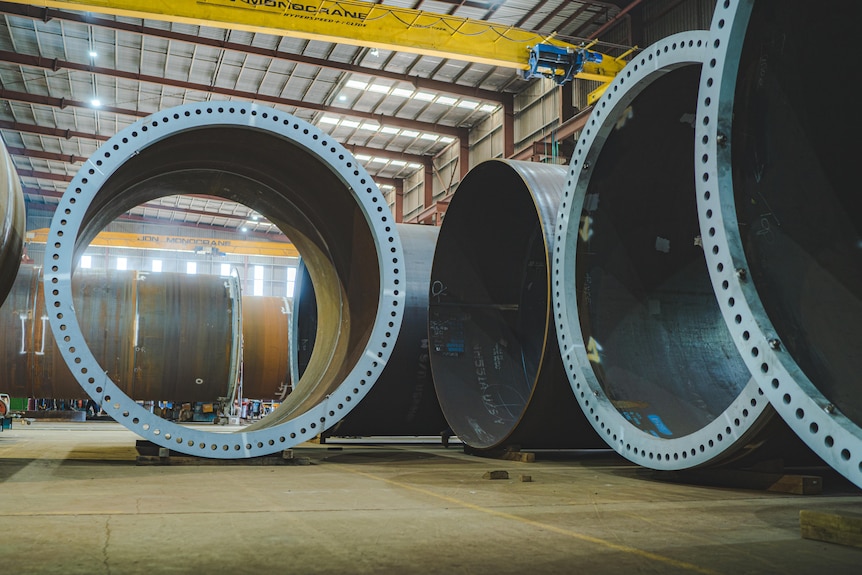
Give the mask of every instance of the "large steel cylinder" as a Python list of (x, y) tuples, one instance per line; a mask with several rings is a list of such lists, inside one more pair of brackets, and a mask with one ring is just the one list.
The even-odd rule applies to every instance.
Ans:
[[(397, 224), (397, 230), (401, 238), (405, 259), (403, 280), (406, 296), (403, 322), (390, 360), (372, 389), (362, 402), (327, 432), (325, 436), (418, 436), (439, 435), (447, 426), (435, 393), (429, 362), (428, 339), (428, 298), (431, 264), (439, 231), (438, 227), (412, 224)], [(302, 265), (298, 273), (297, 289), (294, 301), (294, 342), (292, 354), (296, 359), (298, 373), (303, 373), (317, 339), (315, 333), (318, 328), (314, 288)], [(300, 377), (296, 387), (305, 386), (304, 379)]]
[[(862, 365), (862, 215), (855, 141), (862, 119), (854, 88), (824, 89), (825, 78), (848, 80), (846, 60), (834, 56), (850, 50), (862, 7), (854, 2), (826, 3), (837, 10), (835, 18), (813, 18), (803, 4), (766, 0), (730, 0), (717, 3), (710, 32), (709, 63), (701, 78), (697, 117), (697, 170), (698, 206), (709, 271), (726, 323), (741, 354), (761, 388), (780, 415), (813, 451), (856, 485), (862, 487), (862, 390), (858, 383)], [(825, 51), (811, 48), (811, 38), (828, 38), (838, 43)]]
[(597, 104), (576, 147), (560, 209), (554, 263), (554, 303), (561, 347), (572, 390), (596, 430), (619, 454), (645, 467), (675, 470), (741, 460), (745, 455), (768, 457), (794, 455), (797, 441), (775, 415), (740, 356), (724, 323), (709, 279), (698, 225), (694, 177), (694, 126), (699, 78), (708, 39), (706, 32), (688, 32), (670, 36), (645, 49), (620, 73)]
[[(52, 222), (46, 247), (45, 290), (51, 328), (61, 344), (61, 353), (85, 391), (104, 406), (110, 415), (143, 438), (178, 452), (215, 458), (243, 458), (274, 453), (316, 436), (341, 419), (367, 394), (388, 361), (401, 321), (404, 307), (403, 256), (398, 236), (382, 194), (362, 167), (340, 144), (313, 126), (274, 108), (238, 102), (203, 102), (169, 109), (138, 121), (108, 140), (80, 169), (62, 197)], [(152, 415), (121, 391), (92, 354), (84, 338), (73, 303), (71, 277), (76, 258), (102, 228), (129, 208), (158, 197), (186, 193), (214, 195), (243, 204), (273, 221), (297, 247), (314, 280), (321, 320), (316, 347), (327, 351), (313, 356), (305, 373), (308, 384), (295, 391), (269, 416), (233, 434), (184, 427)]]
[[(73, 278), (74, 299), (83, 332), (93, 354), (122, 391), (136, 400), (159, 400), (193, 402), (213, 402), (222, 397), (231, 397), (238, 379), (239, 353), (239, 283), (237, 278), (111, 270), (77, 270)], [(42, 282), (42, 266), (21, 265), (14, 285), (6, 301), (0, 308), (0, 388), (14, 397), (43, 398), (80, 398), (86, 395), (63, 359), (48, 324)]]
[(567, 170), (561, 166), (515, 161), (489, 160), (471, 169), (452, 198), (437, 242), (431, 274), (429, 321), (431, 368), (441, 408), (454, 434), (472, 450), (495, 450), (520, 447), (543, 448), (607, 448), (584, 417), (572, 395), (561, 360), (551, 309), (549, 256), (553, 245), (555, 214)]
[(19, 178), (11, 158), (1, 138), (0, 140), (0, 305), (4, 301), (14, 282), (21, 259), (26, 221), (24, 198)]
[(291, 391), (292, 384), (290, 365), (289, 334), (291, 327), (291, 303), (287, 298), (266, 296), (242, 296), (242, 332), (243, 336), (242, 355), (242, 381), (243, 397), (283, 401)]

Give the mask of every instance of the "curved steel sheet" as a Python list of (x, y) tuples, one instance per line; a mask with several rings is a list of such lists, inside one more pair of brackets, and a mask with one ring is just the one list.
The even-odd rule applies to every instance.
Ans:
[(298, 385), (310, 361), (316, 339), (318, 318), (317, 301), (311, 279), (304, 261), (300, 259), (297, 269), (290, 329), (290, 368), (291, 380)]
[(0, 139), (0, 305), (4, 301), (14, 282), (21, 260), (26, 222), (26, 215), (23, 194), (18, 174), (4, 143)]
[(577, 448), (606, 447), (583, 416), (571, 392), (564, 373), (551, 312), (549, 256), (553, 246), (555, 215), (567, 171), (562, 166), (506, 160), (488, 160), (471, 169), (452, 198), (440, 232), (431, 272), (431, 300), (429, 306), (429, 330), (432, 373), (441, 408), (454, 434), (473, 450), (495, 450), (520, 447), (545, 448)]
[(852, 142), (861, 119), (854, 91), (825, 91), (817, 82), (800, 75), (800, 71), (815, 70), (824, 77), (842, 77), (846, 64), (811, 49), (810, 38), (823, 34), (845, 43), (854, 37), (860, 9), (856, 3), (838, 18), (817, 20), (801, 5), (770, 0), (731, 1), (719, 3), (713, 16), (708, 53), (710, 64), (701, 79), (697, 121), (697, 171), (698, 205), (709, 270), (725, 320), (739, 350), (767, 397), (791, 428), (820, 458), (862, 488), (862, 399), (857, 382), (862, 365), (859, 347), (862, 337), (862, 208), (857, 190), (856, 155)]
[(287, 298), (270, 296), (242, 296), (242, 330), (243, 334), (242, 361), (242, 376), (243, 396), (249, 398), (283, 401), (291, 391), (292, 384), (290, 364), (290, 352), (289, 333), (292, 320), (291, 303)]
[[(335, 426), (326, 432), (325, 436), (416, 436), (439, 435), (447, 426), (435, 393), (429, 362), (428, 339), (428, 293), (431, 264), (439, 228), (432, 226), (399, 223), (396, 228), (401, 239), (405, 257), (404, 282), (406, 289), (404, 319), (390, 360), (369, 394)], [(300, 267), (295, 300), (294, 331), (297, 345), (292, 345), (292, 353), (297, 362), (297, 373), (303, 372), (316, 342), (317, 317), (314, 290), (303, 266)], [(300, 378), (298, 386), (305, 385)]]
[(762, 434), (775, 415), (734, 347), (715, 300), (700, 243), (693, 176), (694, 122), (700, 69), (706, 55), (707, 33), (688, 32), (667, 37), (644, 50), (627, 65), (597, 104), (577, 144), (560, 210), (554, 267), (554, 298), (560, 343), (572, 389), (593, 426), (614, 450), (634, 462), (654, 469), (679, 469), (714, 464), (747, 454), (761, 444)]
[[(124, 393), (138, 400), (159, 400), (193, 402), (215, 402), (221, 397), (229, 397), (237, 379), (232, 370), (238, 359), (239, 348), (232, 345), (238, 336), (231, 320), (238, 293), (238, 279), (196, 275), (109, 270), (77, 270), (73, 277), (74, 302), (88, 346), (112, 379)], [(23, 264), (7, 299), (0, 308), (0, 387), (14, 397), (45, 398), (76, 398), (84, 396), (84, 392), (62, 357), (47, 322), (41, 266)]]
[[(50, 228), (46, 252), (45, 289), (50, 325), (61, 346), (61, 353), (85, 391), (103, 406), (113, 418), (144, 438), (175, 451), (212, 458), (242, 458), (270, 454), (309, 440), (335, 423), (354, 407), (373, 385), (389, 358), (404, 312), (404, 290), (400, 283), (404, 263), (400, 241), (382, 195), (366, 172), (342, 146), (310, 124), (267, 106), (234, 102), (206, 102), (175, 107), (150, 116), (119, 132), (101, 147), (78, 172), (60, 202)], [(71, 277), (76, 257), (105, 225), (129, 208), (156, 197), (187, 193), (211, 194), (242, 203), (272, 220), (295, 243), (315, 280), (324, 329), (317, 334), (331, 352), (310, 363), (311, 383), (299, 393), (294, 392), (272, 414), (234, 434), (185, 427), (156, 417), (123, 393), (96, 360), (84, 340), (73, 303)]]

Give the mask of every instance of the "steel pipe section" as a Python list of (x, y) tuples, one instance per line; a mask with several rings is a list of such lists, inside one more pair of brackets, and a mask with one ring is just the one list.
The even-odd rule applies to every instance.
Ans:
[(23, 251), (23, 243), (26, 224), (26, 216), (23, 193), (16, 169), (4, 143), (0, 140), (0, 304), (2, 304), (11, 289), (16, 277)]
[(726, 323), (742, 356), (771, 403), (797, 435), (821, 458), (856, 485), (862, 487), (862, 395), (857, 381), (862, 370), (862, 204), (859, 197), (856, 149), (852, 144), (862, 121), (853, 90), (824, 90), (817, 78), (844, 78), (847, 63), (811, 48), (810, 39), (821, 34), (846, 42), (853, 37), (861, 11), (858, 3), (827, 22), (811, 18), (801, 5), (771, 0), (746, 1), (730, 0), (717, 3), (710, 32), (708, 62), (701, 80), (697, 120), (697, 173), (698, 205), (709, 270)]
[(471, 168), (452, 198), (440, 231), (432, 265), (429, 310), (429, 331), (432, 373), (441, 408), (454, 434), (473, 451), (493, 451), (519, 447), (540, 448), (607, 448), (582, 415), (565, 377), (551, 312), (549, 259), (553, 245), (555, 216), (566, 174), (564, 166), (505, 160), (490, 160)]
[[(60, 202), (52, 222), (46, 247), (45, 290), (50, 323), (64, 358), (82, 387), (116, 420), (145, 439), (179, 452), (213, 458), (245, 458), (273, 453), (310, 439), (337, 422), (364, 397), (386, 365), (401, 323), (404, 308), (403, 257), (400, 241), (384, 198), (368, 174), (340, 144), (310, 124), (270, 107), (237, 102), (207, 102), (179, 106), (150, 116), (119, 132), (101, 147), (78, 172)], [(310, 383), (299, 393), (294, 392), (270, 416), (233, 434), (185, 427), (156, 417), (123, 393), (93, 356), (82, 333), (74, 305), (71, 279), (77, 257), (105, 225), (132, 207), (157, 197), (189, 193), (214, 195), (243, 204), (269, 218), (295, 243), (315, 281), (322, 326), (317, 336), (331, 352), (311, 361), (306, 372)]]
[[(73, 276), (76, 312), (90, 348), (109, 376), (123, 392), (136, 400), (195, 402), (214, 402), (221, 398), (232, 397), (239, 377), (240, 349), (239, 321), (240, 289), (238, 276), (225, 277), (133, 271), (78, 269)], [(82, 398), (84, 392), (62, 357), (49, 326), (44, 296), (42, 267), (24, 264), (20, 268), (12, 290), (0, 309), (0, 387), (14, 397), (45, 398)]]
[(269, 296), (242, 296), (242, 381), (243, 397), (283, 401), (291, 391), (292, 385), (290, 362), (290, 353), (289, 334), (291, 327), (291, 302), (288, 298)]
[[(325, 437), (416, 436), (439, 435), (447, 426), (436, 395), (429, 362), (428, 339), (428, 296), (432, 260), (439, 230), (436, 226), (409, 224), (396, 224), (404, 252), (404, 284), (406, 288), (404, 318), (394, 349), (387, 365), (372, 389), (359, 405), (325, 433)], [(291, 346), (298, 373), (302, 373), (312, 353), (317, 353), (315, 333), (318, 327), (314, 288), (302, 264), (298, 273), (294, 300), (293, 331), (296, 344)], [(300, 377), (296, 388), (302, 388), (306, 381)]]
[(559, 339), (571, 387), (585, 414), (606, 443), (630, 461), (655, 469), (680, 469), (714, 464), (744, 455), (758, 445), (774, 414), (739, 356), (719, 311), (705, 265), (698, 224), (694, 180), (694, 126), (700, 70), (706, 54), (707, 32), (688, 32), (670, 36), (647, 48), (626, 66), (596, 105), (575, 150), (558, 217), (553, 293)]

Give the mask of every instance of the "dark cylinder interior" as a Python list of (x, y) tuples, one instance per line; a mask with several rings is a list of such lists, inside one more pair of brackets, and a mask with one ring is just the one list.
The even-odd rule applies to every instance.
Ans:
[(862, 340), (862, 195), (858, 193), (855, 140), (862, 115), (853, 90), (838, 89), (824, 93), (822, 83), (801, 78), (801, 71), (814, 70), (823, 78), (846, 78), (846, 63), (842, 58), (830, 57), (810, 47), (810, 38), (823, 37), (854, 38), (860, 12), (857, 4), (840, 18), (813, 18), (803, 5), (769, 0), (758, 0), (753, 7), (740, 58), (733, 112), (732, 142), (733, 188), (739, 231), (753, 284), (782, 346), (826, 399), (858, 426), (862, 421), (862, 389), (857, 383), (862, 364), (859, 345)]
[[(74, 276), (76, 308), (91, 349), (107, 373), (127, 395), (137, 400), (159, 401), (210, 402), (230, 395), (236, 380), (238, 348), (232, 345), (236, 334), (232, 319), (239, 291), (237, 285), (227, 285), (233, 279), (208, 276), (111, 270), (77, 270)], [(41, 266), (22, 265), (8, 298), (0, 308), (0, 349), (3, 355), (0, 386), (13, 397), (48, 398), (80, 398), (86, 395), (63, 359), (47, 323)]]
[(453, 197), (440, 230), (431, 273), (429, 323), (431, 366), (440, 406), (452, 430), (470, 449), (487, 450), (510, 447), (559, 448), (607, 447), (583, 416), (565, 376), (553, 322), (550, 317), (549, 254), (557, 208), (567, 170), (561, 166), (524, 162), (491, 160), (471, 168)]
[(577, 262), (578, 302), (581, 330), (592, 368), (607, 397), (628, 422), (645, 432), (668, 440), (696, 432), (722, 414), (747, 384), (751, 376), (738, 353), (723, 320), (712, 289), (700, 243), (693, 169), (693, 121), (696, 110), (700, 65), (676, 68), (655, 80), (638, 95), (608, 137), (594, 166), (585, 197)]

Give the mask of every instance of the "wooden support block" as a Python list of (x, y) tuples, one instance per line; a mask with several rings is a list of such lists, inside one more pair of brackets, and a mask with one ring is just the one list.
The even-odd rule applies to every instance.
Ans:
[(531, 463), (535, 461), (535, 453), (530, 452), (512, 451), (505, 451), (500, 457), (501, 459), (520, 462)]
[(862, 515), (846, 513), (830, 513), (807, 510), (800, 510), (800, 529), (802, 538), (815, 540), (855, 547), (862, 547)]
[(520, 477), (519, 476), (521, 482), (532, 482), (532, 478), (531, 475), (521, 474)]
[(484, 479), (490, 479), (494, 480), (499, 479), (508, 479), (509, 477), (507, 470), (494, 470), (486, 472), (483, 476)]

